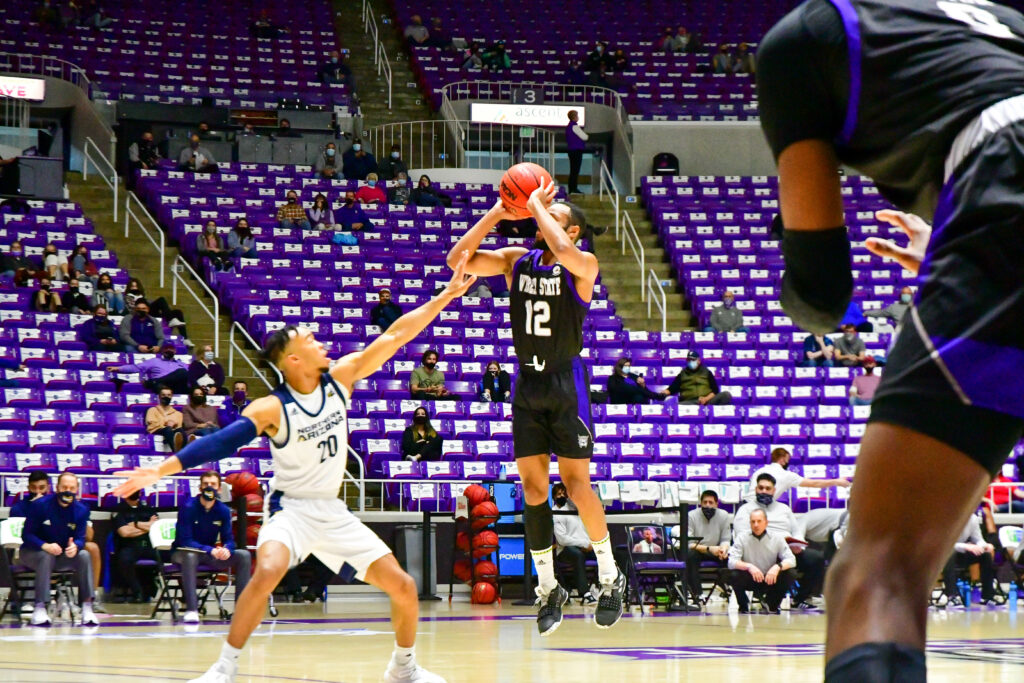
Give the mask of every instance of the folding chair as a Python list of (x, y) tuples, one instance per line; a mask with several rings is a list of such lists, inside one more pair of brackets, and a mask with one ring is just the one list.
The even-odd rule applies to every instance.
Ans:
[[(17, 562), (16, 555), (21, 546), (25, 518), (15, 517), (0, 521), (0, 576), (10, 585), (10, 590), (0, 611), (0, 621), (13, 605), (21, 606), (17, 613), (11, 612), (16, 620), (20, 620), (22, 612), (26, 606), (31, 607), (35, 600), (34, 591), (35, 572), (32, 568)], [(74, 626), (77, 614), (75, 595), (72, 582), (74, 572), (53, 571), (51, 579), (51, 584), (57, 599), (57, 605), (65, 604), (69, 606), (70, 623)]]
[[(159, 554), (162, 559), (159, 563), (145, 558), (137, 561), (136, 565), (142, 567), (156, 567), (158, 571), (156, 576), (158, 591), (157, 598), (150, 616), (153, 620), (159, 613), (170, 612), (173, 624), (178, 621), (179, 603), (184, 602), (181, 568), (178, 564), (163, 559), (171, 553), (172, 545), (176, 537), (176, 520), (166, 519), (159, 519), (152, 524), (149, 531), (151, 545)], [(230, 572), (222, 572), (211, 567), (200, 564), (197, 570), (197, 602), (199, 614), (206, 615), (205, 603), (211, 592), (217, 601), (221, 621), (231, 617), (223, 605), (223, 596), (231, 584)], [(217, 576), (222, 573), (227, 574), (227, 580), (223, 583), (217, 583)]]
[(685, 560), (681, 560), (671, 542), (671, 538), (665, 525), (644, 525), (642, 526), (627, 526), (628, 540), (626, 547), (629, 566), (630, 604), (644, 605), (648, 593), (652, 594), (653, 601), (657, 602), (657, 592), (664, 591), (667, 595), (668, 601), (666, 609), (689, 611), (690, 607), (685, 597), (686, 589)]
[[(999, 542), (1009, 567), (1012, 571), (1019, 589), (1024, 586), (1024, 556), (1021, 552), (1021, 546), (1024, 542), (1024, 528), (1016, 526), (1004, 526), (999, 529)], [(1020, 589), (1017, 594), (1020, 595)]]

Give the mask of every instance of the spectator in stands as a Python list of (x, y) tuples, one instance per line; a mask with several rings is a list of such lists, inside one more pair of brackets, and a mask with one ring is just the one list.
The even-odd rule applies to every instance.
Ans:
[(426, 43), (430, 37), (430, 33), (426, 26), (423, 25), (422, 18), (418, 15), (414, 15), (410, 18), (410, 22), (405, 28), (403, 32), (404, 37), (411, 45), (422, 45)]
[(480, 400), (487, 402), (495, 402), (503, 403), (511, 401), (511, 380), (509, 374), (503, 370), (497, 361), (492, 360), (488, 363), (483, 377), (480, 383)]
[(451, 396), (445, 386), (445, 377), (443, 371), (436, 369), (438, 358), (438, 352), (432, 349), (424, 352), (421, 361), (421, 365), (413, 370), (410, 380), (410, 391), (412, 399), (433, 400)]
[(378, 293), (378, 302), (370, 311), (370, 316), (371, 322), (382, 330), (388, 329), (402, 314), (402, 309), (392, 301), (392, 296), (390, 290), (385, 288)]
[(94, 28), (98, 30), (106, 27), (115, 22), (114, 18), (107, 16), (102, 6), (95, 0), (84, 0), (80, 6), (81, 25)]
[(410, 194), (410, 200), (413, 205), (427, 207), (445, 205), (450, 205), (450, 199), (446, 203), (446, 198), (433, 186), (430, 177), (425, 174), (420, 177), (418, 185)]
[(214, 433), (220, 429), (219, 417), (216, 407), (209, 405), (207, 401), (207, 392), (202, 387), (197, 387), (191, 390), (189, 402), (183, 412), (183, 427), (188, 441)]
[(675, 35), (671, 26), (665, 26), (662, 31), (662, 35), (657, 38), (654, 43), (654, 47), (655, 51), (663, 51), (669, 53), (673, 52), (673, 44)]
[(745, 74), (754, 75), (756, 68), (754, 56), (750, 51), (748, 43), (742, 42), (738, 45), (736, 53), (733, 56), (732, 73)]
[(194, 133), (190, 138), (188, 145), (182, 149), (179, 155), (178, 170), (181, 171), (203, 173), (214, 173), (218, 171), (217, 163), (211, 152), (200, 144), (200, 137)]
[(308, 214), (310, 221), (317, 229), (322, 230), (327, 229), (332, 230), (336, 230), (340, 227), (336, 223), (334, 213), (325, 195), (321, 193), (315, 196), (313, 205)]
[(911, 287), (906, 286), (901, 289), (899, 300), (882, 309), (866, 311), (862, 314), (867, 318), (876, 319), (873, 325), (873, 331), (883, 333), (892, 333), (901, 322), (905, 314), (910, 307), (913, 299), (913, 291)]
[(366, 178), (365, 185), (361, 186), (355, 194), (356, 200), (363, 204), (382, 204), (387, 203), (387, 197), (384, 189), (378, 185), (379, 180), (377, 173), (369, 173)]
[(768, 529), (786, 539), (793, 538), (792, 544), (800, 549), (794, 549), (797, 569), (801, 574), (800, 587), (794, 597), (795, 606), (811, 606), (811, 596), (819, 595), (825, 569), (823, 552), (806, 546), (806, 542), (799, 538), (800, 529), (791, 508), (787, 505), (778, 501), (776, 494), (776, 480), (771, 474), (762, 473), (757, 476), (754, 500), (747, 502), (737, 510), (734, 520), (734, 544), (740, 542), (743, 537), (751, 533), (751, 512), (756, 509), (762, 510), (768, 518)]
[(794, 569), (797, 563), (793, 553), (783, 536), (770, 530), (765, 510), (759, 508), (749, 509), (745, 506), (737, 512), (737, 518), (741, 513), (745, 514), (749, 533), (737, 537), (730, 549), (728, 557), (728, 568), (732, 570), (730, 583), (736, 596), (740, 614), (750, 613), (747, 591), (763, 591), (765, 598), (765, 606), (769, 611), (778, 613), (782, 599), (796, 580)]
[(639, 374), (632, 373), (631, 360), (626, 357), (622, 357), (616, 362), (613, 374), (609, 376), (607, 382), (608, 402), (612, 404), (646, 404), (651, 400), (664, 400), (664, 396), (647, 388), (643, 376)]
[(496, 42), (482, 51), (481, 58), (485, 69), (494, 72), (502, 72), (512, 67), (510, 56), (506, 48), (504, 39)]
[(561, 80), (565, 83), (571, 85), (587, 85), (587, 77), (580, 60), (574, 58), (569, 64)]
[[(591, 540), (578, 514), (560, 514), (553, 517), (556, 552), (559, 561), (571, 565), (571, 585), (566, 588), (570, 591), (575, 588), (582, 606), (596, 606), (597, 600), (590, 590), (586, 568), (587, 560), (596, 560)], [(551, 491), (553, 509), (564, 512), (574, 512), (576, 508), (569, 498), (566, 485), (559, 481), (552, 486)]]
[(57, 246), (51, 242), (45, 245), (42, 257), (44, 269), (51, 280), (62, 281), (69, 277), (69, 266), (66, 260), (60, 258), (59, 252)]
[(282, 118), (279, 122), (277, 130), (274, 135), (277, 138), (299, 138), (303, 137), (302, 134), (294, 130), (291, 125), (290, 120), (286, 118)]
[(483, 69), (484, 64), (483, 62), (482, 49), (478, 42), (473, 41), (463, 54), (463, 61), (460, 67), (462, 69), (474, 71)]
[(250, 227), (247, 219), (243, 217), (237, 220), (235, 226), (228, 235), (227, 242), (227, 250), (230, 257), (235, 258), (245, 258), (254, 259), (259, 257), (255, 245), (255, 238)]
[(671, 42), (666, 51), (682, 53), (687, 52), (691, 42), (691, 35), (684, 26), (679, 26), (675, 35), (671, 38)]
[(201, 388), (209, 395), (225, 395), (227, 391), (224, 387), (225, 381), (225, 374), (223, 368), (215, 359), (213, 348), (210, 344), (203, 347), (201, 355), (196, 356), (188, 368), (189, 389)]
[(230, 424), (239, 418), (242, 412), (251, 402), (247, 395), (247, 383), (244, 381), (235, 381), (232, 388), (231, 402), (225, 406), (224, 411), (225, 418), (224, 425)]
[(721, 569), (726, 568), (730, 546), (732, 515), (718, 507), (719, 499), (716, 491), (708, 489), (701, 494), (699, 507), (689, 512), (687, 518), (687, 549), (686, 562), (687, 584), (695, 602), (699, 602), (702, 594), (700, 575), (701, 563), (712, 562)]
[(297, 227), (303, 230), (307, 230), (311, 229), (311, 224), (306, 212), (298, 199), (298, 193), (294, 190), (289, 190), (286, 195), (286, 202), (278, 207), (276, 216), (280, 227), (286, 229)]
[(61, 297), (55, 292), (51, 291), (51, 280), (47, 277), (42, 277), (39, 282), (39, 288), (33, 297), (33, 309), (38, 312), (55, 312), (61, 307)]
[(172, 405), (174, 391), (168, 386), (162, 385), (157, 389), (158, 405), (153, 406), (148, 409), (145, 416), (146, 428), (148, 433), (161, 436), (166, 446), (173, 452), (179, 451), (184, 446), (183, 416), (182, 412)]
[(799, 474), (789, 471), (789, 466), (792, 459), (792, 453), (785, 448), (780, 447), (772, 450), (770, 456), (771, 462), (755, 471), (750, 478), (750, 486), (751, 492), (748, 496), (748, 500), (754, 500), (758, 478), (763, 474), (771, 475), (775, 481), (775, 487), (774, 496), (780, 497), (789, 491), (797, 487), (808, 488), (823, 488), (838, 487), (849, 488), (852, 484), (844, 478), (826, 479), (822, 480), (806, 478)]
[(609, 70), (616, 73), (619, 73), (630, 70), (631, 62), (629, 57), (621, 47), (615, 50), (613, 55), (612, 64)]
[(703, 331), (708, 332), (726, 333), (733, 332), (748, 333), (749, 329), (743, 325), (743, 312), (735, 307), (735, 297), (731, 291), (726, 290), (723, 295), (721, 304), (713, 309), (709, 325)]
[(400, 145), (394, 144), (391, 148), (389, 156), (379, 163), (379, 168), (378, 173), (381, 180), (388, 181), (396, 179), (399, 173), (408, 174), (408, 168), (401, 156)]
[(835, 348), (832, 339), (826, 336), (810, 334), (805, 339), (803, 345), (803, 359), (799, 365), (803, 367), (831, 367), (835, 364), (833, 359)]
[(212, 268), (217, 272), (225, 272), (231, 270), (234, 266), (231, 256), (231, 251), (225, 246), (223, 238), (218, 233), (216, 223), (213, 219), (206, 221), (203, 233), (197, 236), (196, 241), (197, 251), (200, 257), (208, 259)]
[(565, 132), (566, 142), (570, 168), (568, 182), (569, 194), (581, 194), (578, 186), (579, 174), (581, 169), (583, 156), (589, 136), (578, 123), (579, 117), (577, 110), (570, 110), (567, 115), (569, 122), (566, 127)]
[(856, 327), (851, 323), (847, 323), (842, 326), (843, 335), (835, 342), (835, 358), (842, 366), (853, 367), (861, 366), (869, 356), (867, 352), (865, 342), (859, 336)]
[[(148, 310), (154, 317), (164, 320), (170, 329), (178, 331), (182, 336), (187, 336), (186, 326), (184, 313), (179, 309), (172, 309), (164, 297), (159, 297), (146, 305)], [(131, 278), (125, 291), (124, 296), (127, 312), (134, 315), (137, 302), (141, 299), (145, 299), (144, 289), (140, 281), (136, 278)], [(191, 347), (193, 344), (189, 339), (184, 339), (185, 345)], [(122, 335), (124, 328), (124, 320), (122, 320)]]
[(681, 403), (707, 405), (728, 405), (732, 403), (732, 396), (728, 391), (719, 391), (719, 386), (712, 372), (702, 363), (699, 353), (692, 349), (687, 356), (687, 367), (682, 370), (669, 387), (661, 392), (665, 396), (677, 394)]
[(211, 469), (200, 476), (200, 494), (185, 503), (178, 512), (175, 541), (172, 546), (172, 561), (181, 566), (182, 584), (186, 606), (186, 611), (183, 619), (185, 623), (198, 623), (197, 570), (199, 564), (208, 565), (218, 571), (234, 570), (236, 596), (241, 595), (250, 578), (251, 566), (251, 557), (248, 551), (236, 547), (232, 529), (231, 509), (217, 499), (221, 486), (221, 475)]
[(151, 544), (149, 538), (150, 527), (158, 518), (156, 511), (141, 499), (142, 491), (137, 491), (123, 499), (117, 506), (113, 520), (113, 527), (116, 531), (114, 542), (116, 561), (122, 577), (127, 581), (130, 592), (129, 602), (134, 603), (148, 602), (153, 587), (150, 580), (144, 588), (139, 576), (140, 570), (135, 563), (142, 558), (160, 562), (160, 558)]
[(266, 9), (262, 9), (253, 23), (251, 29), (252, 34), (258, 38), (276, 39), (283, 33), (289, 32), (289, 29), (279, 26), (272, 22)]
[(28, 516), (28, 509), (31, 504), (49, 494), (49, 476), (46, 472), (39, 470), (34, 470), (29, 473), (28, 480), (28, 489), (24, 496), (18, 498), (10, 508), (9, 517), (16, 517), (23, 518)]
[(584, 70), (588, 72), (598, 71), (600, 66), (604, 65), (605, 69), (610, 71), (613, 66), (614, 61), (607, 51), (607, 43), (604, 41), (598, 41), (593, 50), (589, 53), (584, 61)]
[(120, 339), (119, 331), (108, 317), (107, 310), (103, 305), (99, 305), (95, 309), (91, 318), (78, 327), (79, 339), (84, 343), (90, 351), (117, 352), (125, 351)]
[(64, 25), (60, 13), (51, 0), (42, 0), (41, 4), (37, 7), (33, 14), (33, 17), (40, 27), (46, 29), (63, 29)]
[(425, 44), (434, 47), (443, 49), (447, 49), (451, 47), (453, 42), (452, 38), (448, 31), (443, 28), (441, 17), (433, 17), (431, 20), (431, 26), (429, 30), (429, 36)]
[(68, 258), (68, 269), (70, 276), (82, 280), (88, 280), (94, 285), (96, 284), (99, 270), (95, 263), (89, 258), (89, 251), (87, 246), (83, 244), (79, 244), (74, 249), (72, 253)]
[(334, 215), (337, 222), (335, 227), (345, 231), (357, 231), (365, 228), (372, 227), (372, 223), (359, 202), (356, 201), (356, 196), (354, 192), (348, 191), (345, 195), (343, 204)]
[(318, 156), (314, 165), (314, 172), (316, 176), (328, 179), (345, 179), (338, 164), (337, 147), (333, 141), (326, 144), (322, 153)]
[(35, 607), (31, 622), (35, 626), (50, 625), (50, 620), (46, 609), (51, 592), (51, 578), (53, 570), (75, 572), (79, 602), (82, 608), (81, 623), (86, 626), (99, 625), (92, 606), (94, 586), (90, 553), (85, 547), (89, 513), (88, 507), (77, 500), (79, 485), (77, 476), (69, 472), (63, 472), (58, 479), (56, 494), (45, 496), (29, 506), (23, 532), (19, 561), (35, 571)]
[(719, 44), (716, 52), (711, 59), (711, 68), (713, 73), (718, 74), (725, 74), (732, 73), (734, 63), (727, 44)]
[(612, 81), (609, 77), (608, 67), (603, 62), (598, 64), (597, 68), (589, 72), (588, 84), (598, 87), (610, 88), (614, 87)]
[(114, 287), (111, 277), (108, 273), (102, 273), (98, 276), (91, 301), (91, 305), (93, 309), (102, 306), (113, 315), (120, 315), (124, 314), (126, 308), (123, 296)]
[(409, 187), (407, 173), (404, 171), (398, 171), (395, 179), (388, 191), (388, 203), (396, 205), (407, 205), (410, 203), (412, 188)]
[(128, 189), (134, 189), (136, 172), (140, 170), (147, 170), (156, 168), (161, 158), (158, 148), (154, 143), (153, 132), (147, 131), (141, 135), (140, 139), (130, 145), (128, 150), (130, 171), (127, 180)]
[(870, 405), (881, 379), (880, 375), (875, 373), (877, 363), (874, 357), (868, 355), (863, 361), (862, 366), (864, 370), (864, 374), (853, 378), (849, 392), (849, 401), (851, 406), (866, 405)]
[(324, 84), (346, 84), (351, 85), (350, 81), (352, 72), (350, 68), (343, 59), (341, 54), (338, 50), (334, 50), (329, 53), (327, 60), (318, 68), (318, 80)]
[(200, 121), (197, 126), (196, 134), (200, 137), (200, 140), (221, 140), (222, 137), (219, 133), (212, 131), (207, 121)]
[(352, 180), (365, 180), (370, 173), (376, 173), (378, 169), (375, 156), (364, 149), (363, 141), (358, 137), (353, 140), (351, 148), (343, 154), (343, 166), (344, 178)]
[(252, 123), (248, 121), (246, 121), (241, 131), (236, 133), (236, 138), (241, 137), (251, 137), (259, 135)]
[[(986, 499), (991, 505), (995, 513), (1019, 513), (1024, 512), (1024, 489), (1006, 485), (1017, 481), (1006, 476), (1000, 471), (994, 479), (986, 494)], [(1024, 456), (1017, 456), (1014, 461), (1017, 477), (1024, 477)]]
[(163, 343), (160, 347), (160, 354), (139, 363), (111, 367), (107, 370), (113, 373), (124, 373), (137, 372), (146, 388), (156, 393), (162, 385), (167, 385), (176, 393), (188, 393), (188, 375), (187, 368), (182, 361), (175, 359), (175, 347), (170, 343)]
[(960, 601), (957, 584), (957, 576), (960, 571), (975, 564), (979, 565), (982, 593), (981, 597), (983, 605), (995, 605), (995, 574), (993, 564), (995, 547), (983, 539), (978, 514), (972, 514), (954, 546), (954, 550), (943, 570), (944, 593), (946, 597), (944, 604), (950, 601), (956, 603)]
[(8, 252), (0, 256), (0, 277), (7, 278), (14, 278), (16, 284), (23, 284), (45, 273), (37, 262), (25, 254), (23, 246), (19, 240), (15, 240), (10, 246)]
[(440, 461), (443, 443), (443, 439), (432, 426), (426, 409), (421, 406), (415, 409), (412, 424), (404, 431), (402, 439), (402, 452), (404, 459), (416, 462), (421, 461)]
[(63, 293), (60, 298), (60, 309), (65, 312), (69, 312), (75, 314), (91, 312), (92, 308), (90, 297), (81, 292), (79, 280), (76, 277), (70, 280), (68, 290)]

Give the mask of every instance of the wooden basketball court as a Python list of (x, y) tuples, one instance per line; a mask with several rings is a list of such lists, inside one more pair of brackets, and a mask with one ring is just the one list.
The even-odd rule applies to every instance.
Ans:
[[(821, 681), (825, 616), (820, 612), (767, 615), (728, 614), (722, 602), (705, 615), (627, 614), (613, 630), (598, 630), (581, 607), (568, 608), (561, 628), (549, 638), (539, 638), (531, 609), (509, 605), (471, 606), (464, 597), (449, 607), (447, 602), (424, 604), (418, 646), (418, 661), (453, 682), (511, 682), (634, 681), (638, 682), (733, 680)], [(227, 623), (207, 622), (197, 628), (145, 620), (135, 606), (110, 605), (100, 627), (88, 629), (58, 625), (46, 630), (5, 624), (0, 629), (0, 681), (94, 682), (130, 679), (137, 681), (184, 681), (199, 675), (218, 655)], [(263, 683), (297, 681), (316, 683), (354, 683), (379, 681), (393, 646), (386, 601), (375, 598), (332, 597), (326, 612), (319, 606), (281, 605), (279, 618), (263, 622), (241, 659), (239, 682)], [(1024, 674), (1024, 638), (1018, 629), (1017, 616), (1005, 608), (931, 611), (928, 661), (931, 681), (1018, 682)]]

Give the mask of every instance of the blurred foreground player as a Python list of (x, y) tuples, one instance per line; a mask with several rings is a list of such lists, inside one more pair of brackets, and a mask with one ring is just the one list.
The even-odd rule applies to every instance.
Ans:
[(1024, 431), (1024, 266), (1024, 16), (986, 0), (809, 0), (782, 19), (759, 45), (757, 75), (762, 128), (777, 159), (786, 269), (780, 299), (794, 322), (815, 335), (833, 331), (851, 300), (850, 252), (840, 191), (839, 164), (846, 164), (871, 177), (887, 200), (934, 221), (931, 243), (923, 219), (898, 212), (880, 212), (878, 218), (903, 228), (913, 238), (906, 249), (885, 240), (868, 239), (867, 248), (921, 274), (921, 287), (888, 359), (861, 447), (846, 539), (827, 578), (828, 619), (826, 681), (925, 681), (925, 624), (929, 589), (983, 491)]
[(217, 663), (192, 683), (232, 683), (236, 676), (241, 649), (262, 619), (269, 596), (288, 570), (313, 553), (336, 574), (346, 563), (355, 569), (355, 577), (385, 591), (391, 599), (396, 646), (383, 680), (388, 682), (443, 683), (442, 678), (416, 665), (414, 651), (418, 613), (418, 597), (414, 580), (402, 570), (390, 549), (337, 498), (344, 477), (348, 448), (347, 413), (353, 384), (376, 371), (401, 347), (414, 339), (450, 301), (463, 295), (476, 278), (463, 276), (468, 255), (463, 254), (446, 289), (427, 303), (400, 318), (363, 350), (343, 357), (330, 369), (326, 351), (308, 329), (289, 325), (271, 334), (264, 346), (266, 359), (280, 369), (286, 380), (271, 395), (253, 401), (229, 427), (196, 441), (152, 469), (139, 468), (129, 473), (129, 480), (114, 491), (121, 497), (171, 474), (228, 456), (263, 433), (270, 438), (274, 474), (266, 501), (266, 519), (258, 537), (256, 571), (238, 600), (227, 639)]

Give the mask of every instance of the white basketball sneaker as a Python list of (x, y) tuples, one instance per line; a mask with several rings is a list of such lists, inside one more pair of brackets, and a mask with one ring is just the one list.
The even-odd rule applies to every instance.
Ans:
[(382, 679), (383, 683), (447, 683), (444, 678), (425, 669), (415, 664), (409, 667), (401, 667), (390, 664)]
[(192, 680), (188, 683), (234, 683), (237, 672), (237, 664), (232, 663), (223, 659), (218, 659), (210, 668), (208, 671), (198, 678)]

